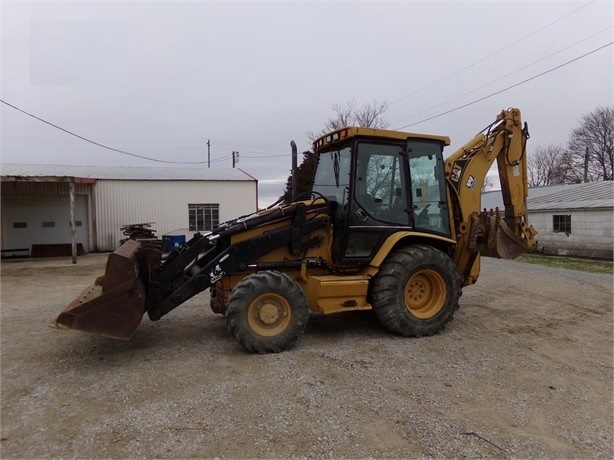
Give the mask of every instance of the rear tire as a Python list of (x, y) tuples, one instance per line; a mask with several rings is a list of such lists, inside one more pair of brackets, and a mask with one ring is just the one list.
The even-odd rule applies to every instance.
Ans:
[(280, 352), (292, 346), (305, 331), (309, 315), (309, 309), (307, 300), (300, 286), (286, 275), (276, 271), (263, 271), (249, 275), (236, 285), (229, 296), (226, 312), (226, 324), (229, 331), (237, 341), (246, 351), (256, 353)]
[(414, 245), (398, 248), (389, 255), (374, 278), (371, 295), (373, 308), (380, 322), (391, 331), (406, 336), (419, 337), (439, 333), (453, 318), (453, 314), (458, 308), (458, 303), (461, 293), (461, 280), (451, 259), (441, 251), (426, 245)]

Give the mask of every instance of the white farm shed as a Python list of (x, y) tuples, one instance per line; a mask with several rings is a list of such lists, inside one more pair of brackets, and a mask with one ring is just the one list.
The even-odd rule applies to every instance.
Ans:
[(32, 255), (32, 247), (62, 247), (71, 244), (70, 191), (74, 191), (74, 207), (77, 241), (85, 251), (114, 251), (124, 237), (120, 227), (131, 224), (150, 223), (158, 238), (166, 235), (184, 237), (188, 241), (196, 231), (206, 231), (216, 224), (257, 211), (258, 181), (240, 169), (230, 168), (142, 167), (35, 165), (3, 164), (1, 168), (2, 182), (2, 210), (1, 243), (3, 256), (20, 255)]
[[(527, 203), (529, 223), (535, 227), (538, 232), (537, 239), (537, 250), (545, 254), (566, 255), (593, 258), (613, 259), (614, 253), (614, 181), (556, 185), (530, 188)], [(488, 209), (503, 208), (500, 191), (483, 193), (482, 200), (482, 207)]]

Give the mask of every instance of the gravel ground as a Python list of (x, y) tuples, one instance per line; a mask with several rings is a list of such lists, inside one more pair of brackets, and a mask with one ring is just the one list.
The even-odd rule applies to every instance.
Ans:
[(416, 457), (525, 458), (613, 458), (613, 277), (562, 270), (485, 258), (479, 283), (465, 289), (455, 320), (438, 336), (411, 340), (389, 334), (368, 311), (329, 317), (312, 316), (305, 334), (291, 351), (266, 355), (247, 355), (227, 332), (223, 318), (210, 312), (205, 292), (154, 324), (145, 318), (131, 342), (119, 342), (73, 331), (63, 332), (47, 327), (51, 319), (104, 269), (105, 254), (87, 254), (74, 266), (69, 259), (46, 259), (2, 262), (1, 271), (1, 458), (412, 458)]

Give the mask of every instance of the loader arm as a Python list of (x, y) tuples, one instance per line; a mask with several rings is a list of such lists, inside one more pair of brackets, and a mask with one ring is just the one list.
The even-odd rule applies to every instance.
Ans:
[(200, 260), (190, 267), (185, 275), (185, 279), (168, 295), (161, 297), (151, 290), (148, 294), (147, 309), (150, 319), (157, 320), (195, 295), (203, 291), (211, 286), (222, 277), (246, 270), (250, 264), (254, 263), (264, 255), (280, 247), (289, 246), (289, 253), (297, 257), (309, 249), (322, 243), (323, 239), (319, 235), (303, 241), (306, 236), (329, 223), (328, 215), (306, 220), (306, 206), (301, 203), (295, 207), (292, 223), (279, 229), (264, 232), (262, 235), (217, 250), (215, 246)]
[[(286, 245), (289, 258), (273, 264), (269, 263), (269, 268), (277, 269), (293, 264), (294, 268), (300, 267), (306, 251), (323, 243), (324, 237), (311, 233), (329, 224), (328, 203), (320, 199), (308, 204), (301, 202), (227, 222), (205, 235), (197, 234), (186, 245), (162, 262), (161, 251), (144, 247), (137, 241), (129, 240), (109, 256), (104, 276), (100, 277), (60, 313), (51, 325), (61, 329), (76, 329), (108, 337), (125, 340), (130, 339), (146, 311), (151, 320), (157, 320), (192, 297), (210, 287), (222, 277), (245, 271), (251, 267), (259, 268), (257, 262), (262, 256)], [(235, 244), (230, 243), (233, 237), (250, 230), (256, 235)], [(326, 261), (310, 261), (311, 264), (325, 264)]]
[[(474, 284), (479, 274), (480, 255), (510, 259), (531, 250), (535, 244), (534, 238), (537, 233), (527, 222), (526, 199), (528, 195), (528, 186), (526, 144), (529, 134), (526, 123), (522, 126), (520, 110), (513, 108), (501, 112), (493, 123), (446, 159), (445, 169), (453, 233), (457, 242), (453, 258), (465, 285)], [(486, 175), (495, 161), (497, 162), (504, 208), (503, 216), (498, 208), (494, 210), (481, 210), (481, 193)]]

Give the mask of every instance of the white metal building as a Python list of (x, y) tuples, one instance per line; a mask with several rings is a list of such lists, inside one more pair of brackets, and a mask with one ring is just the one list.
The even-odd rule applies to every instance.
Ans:
[[(556, 185), (530, 188), (527, 202), (529, 223), (535, 227), (538, 232), (537, 239), (537, 250), (546, 254), (567, 255), (582, 257), (612, 259), (614, 255), (614, 181)], [(488, 209), (503, 208), (500, 190), (483, 194), (482, 199), (482, 207)]]
[(93, 166), (29, 165), (4, 164), (2, 168), (2, 208), (1, 244), (3, 256), (24, 255), (26, 249), (29, 254), (33, 245), (59, 245), (71, 243), (70, 191), (73, 191), (77, 241), (85, 251), (114, 251), (124, 237), (120, 229), (125, 224), (150, 223), (159, 238), (165, 235), (184, 235), (188, 241), (196, 231), (207, 231), (215, 224), (257, 211), (257, 180), (240, 169), (230, 168), (123, 167)]

